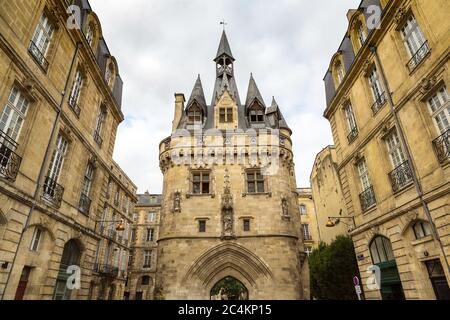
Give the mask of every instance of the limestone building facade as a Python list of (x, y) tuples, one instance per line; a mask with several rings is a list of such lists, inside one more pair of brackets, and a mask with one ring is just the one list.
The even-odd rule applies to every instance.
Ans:
[[(0, 1), (0, 299), (80, 299), (99, 298), (98, 289), (103, 280), (103, 271), (122, 265), (120, 260), (127, 259), (128, 246), (116, 240), (113, 253), (105, 255), (103, 248), (107, 241), (99, 228), (107, 207), (109, 212), (115, 212), (122, 225), (129, 225), (130, 220), (124, 208), (110, 203), (108, 196), (108, 181), (114, 180), (120, 197), (127, 197), (132, 211), (136, 188), (112, 160), (117, 126), (125, 119), (121, 110), (122, 83), (116, 61), (109, 51), (103, 36), (99, 20), (86, 1), (74, 1), (80, 10), (68, 10), (66, 1), (57, 0), (41, 1)], [(101, 292), (113, 299), (120, 296), (120, 292), (110, 286)], [(74, 286), (68, 286), (70, 275), (76, 276), (70, 282)]]
[(319, 245), (320, 241), (320, 234), (318, 222), (312, 193), (311, 188), (307, 187), (302, 188), (297, 188), (298, 198), (298, 202), (300, 217), (300, 230), (304, 245), (304, 251), (307, 256)]
[(309, 278), (303, 271), (305, 257), (301, 235), (292, 149), (291, 132), (275, 99), (267, 107), (252, 75), (250, 79), (246, 101), (241, 103), (234, 72), (234, 58), (224, 30), (215, 59), (216, 79), (211, 103), (207, 104), (199, 75), (187, 104), (183, 94), (175, 94), (175, 109), (171, 135), (160, 143), (160, 165), (164, 176), (158, 251), (156, 287), (157, 296), (162, 299), (209, 299), (215, 297), (223, 280), (234, 279), (243, 290), (236, 295), (235, 299), (303, 299), (303, 278)]
[[(449, 70), (450, 22), (448, 18), (450, 2), (442, 0), (387, 0), (375, 1), (363, 0), (357, 10), (350, 10), (348, 14), (349, 26), (337, 53), (333, 56), (325, 78), (327, 105), (324, 114), (331, 126), (336, 150), (337, 164), (347, 215), (355, 218), (356, 228), (351, 232), (367, 299), (449, 299), (449, 258), (450, 252), (449, 215), (450, 209), (449, 154), (449, 96), (450, 74)], [(367, 282), (373, 284), (378, 267), (381, 273), (381, 284), (366, 286)]]
[(162, 195), (158, 194), (151, 194), (147, 193), (138, 195), (138, 201), (135, 207), (133, 215), (133, 225), (131, 243), (131, 254), (129, 262), (127, 285), (125, 299), (138, 300), (150, 300), (154, 299), (154, 295), (157, 261), (157, 242), (159, 237), (160, 217)]
[[(333, 146), (327, 146), (319, 152), (316, 156), (310, 176), (311, 191), (314, 202), (315, 212), (318, 230), (318, 240), (328, 244), (332, 242), (338, 235), (345, 235), (353, 226), (352, 218), (347, 215), (347, 209), (345, 205), (340, 178), (337, 168), (337, 161), (336, 148)], [(336, 225), (332, 228), (326, 226), (330, 218)]]

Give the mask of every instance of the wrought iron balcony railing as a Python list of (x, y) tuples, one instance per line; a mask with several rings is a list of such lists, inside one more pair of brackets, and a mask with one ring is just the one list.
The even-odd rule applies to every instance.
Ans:
[(88, 215), (90, 210), (91, 203), (91, 199), (89, 197), (82, 193), (80, 197), (79, 206), (79, 211), (86, 215)]
[(94, 266), (94, 271), (98, 272), (101, 275), (108, 277), (114, 278), (118, 277), (119, 272), (119, 268), (107, 263), (99, 264), (100, 263), (95, 263)]
[(414, 70), (424, 59), (430, 51), (429, 44), (428, 46), (428, 41), (425, 41), (422, 45), (412, 57), (408, 63), (407, 65), (409, 69), (410, 72), (414, 71)]
[(433, 141), (433, 144), (439, 161), (442, 163), (450, 159), (450, 129), (449, 129), (440, 136)]
[(368, 188), (359, 195), (361, 206), (363, 212), (368, 210), (370, 208), (376, 204), (376, 200), (373, 188), (372, 186)]
[(57, 181), (52, 178), (46, 176), (45, 181), (43, 188), (43, 197), (47, 200), (51, 202), (55, 205), (59, 207), (61, 204), (64, 192), (64, 187), (63, 187), (57, 183)]
[(2, 131), (0, 129), (0, 176), (12, 181), (16, 179), (22, 159), (21, 157), (17, 155), (14, 151), (17, 147), (17, 143)]
[(78, 105), (76, 99), (74, 97), (70, 97), (68, 103), (70, 107), (77, 117), (79, 118), (81, 113), (81, 109)]
[(380, 96), (376, 97), (376, 99), (374, 103), (371, 108), (374, 116), (381, 108), (382, 108), (386, 101), (385, 93), (383, 92)]
[(46, 72), (48, 69), (49, 64), (45, 57), (45, 56), (36, 45), (32, 40), (29, 47), (29, 50), (28, 50), (36, 62), (40, 65), (42, 69)]
[(413, 178), (411, 168), (409, 164), (409, 161), (406, 161), (400, 165), (391, 172), (389, 173), (389, 177), (390, 179), (393, 191), (396, 192), (403, 188), (412, 182)]
[(357, 127), (354, 127), (350, 132), (347, 137), (349, 143), (351, 143), (355, 140), (358, 135), (358, 131)]
[(100, 148), (102, 145), (103, 141), (102, 137), (101, 137), (99, 132), (96, 130), (94, 133), (94, 139), (95, 141), (98, 145)]

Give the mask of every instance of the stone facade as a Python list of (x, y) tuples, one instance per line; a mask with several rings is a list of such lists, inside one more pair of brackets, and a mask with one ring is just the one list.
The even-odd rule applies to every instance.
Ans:
[(450, 297), (448, 284), (450, 279), (449, 266), (450, 245), (449, 222), (450, 203), (449, 162), (449, 93), (450, 75), (449, 68), (450, 22), (448, 15), (450, 5), (449, 1), (405, 0), (386, 0), (376, 4), (384, 11), (378, 28), (373, 28), (374, 18), (367, 8), (378, 1), (362, 1), (359, 10), (348, 11), (349, 28), (338, 51), (333, 57), (325, 78), (327, 101), (325, 117), (330, 121), (337, 155), (337, 167), (342, 185), (346, 214), (355, 218), (356, 228), (350, 233), (353, 239), (363, 283), (373, 282), (373, 276), (366, 270), (376, 264), (381, 270), (381, 287), (364, 285), (365, 297), (369, 299), (442, 299)]
[(150, 300), (154, 299), (154, 294), (157, 260), (157, 243), (159, 236), (161, 201), (162, 195), (152, 194), (147, 193), (138, 195), (138, 200), (133, 215), (133, 226), (131, 248), (131, 256), (128, 270), (129, 274), (126, 291), (125, 299), (142, 300)]
[(298, 202), (301, 222), (300, 229), (304, 244), (304, 249), (306, 254), (309, 255), (313, 249), (317, 247), (320, 242), (320, 235), (318, 223), (318, 219), (315, 208), (314, 201), (312, 194), (311, 188), (297, 188), (298, 198)]
[[(98, 228), (105, 208), (110, 206), (107, 193), (109, 179), (114, 180), (121, 196), (128, 198), (130, 203), (136, 202), (136, 188), (112, 160), (116, 131), (123, 118), (121, 107), (122, 84), (115, 59), (109, 52), (102, 36), (99, 20), (86, 1), (75, 1), (81, 8), (81, 29), (73, 28), (73, 19), (66, 12), (65, 1), (0, 1), (0, 220), (0, 299), (62, 299), (121, 298), (121, 290), (103, 291), (103, 296), (96, 293), (104, 275), (99, 274), (98, 261), (108, 266), (119, 266), (121, 261), (110, 261), (114, 255), (104, 257), (102, 249), (107, 241)], [(80, 288), (69, 289), (67, 267), (80, 266)], [(124, 219), (123, 224), (129, 224), (130, 219), (121, 207), (113, 205), (117, 218)], [(128, 246), (121, 243), (114, 246), (120, 250), (120, 258), (127, 259)]]
[[(337, 168), (336, 150), (334, 146), (328, 146), (320, 152), (316, 156), (310, 177), (312, 195), (314, 200), (315, 212), (318, 230), (318, 240), (329, 244), (339, 235), (347, 234), (348, 230), (352, 225), (352, 220), (348, 217), (343, 195), (341, 183)], [(339, 218), (340, 222), (332, 228), (326, 226), (328, 221), (329, 217), (334, 217), (331, 221), (336, 222)]]
[(305, 257), (301, 235), (292, 150), (291, 133), (274, 99), (270, 107), (266, 107), (253, 78), (251, 76), (246, 102), (241, 105), (234, 76), (233, 64), (234, 60), (224, 31), (215, 61), (217, 76), (211, 105), (206, 104), (200, 79), (198, 78), (191, 96), (186, 105), (184, 95), (176, 94), (172, 135), (160, 143), (160, 165), (164, 176), (161, 221), (158, 244), (158, 273), (155, 290), (159, 299), (210, 299), (211, 291), (215, 284), (226, 277), (233, 277), (246, 287), (249, 299), (301, 299), (305, 297), (303, 283), (308, 277), (303, 270)]

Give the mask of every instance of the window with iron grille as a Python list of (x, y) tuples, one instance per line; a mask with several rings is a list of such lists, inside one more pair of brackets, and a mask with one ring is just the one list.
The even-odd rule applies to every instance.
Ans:
[(384, 95), (383, 97), (384, 92), (383, 88), (382, 88), (378, 73), (375, 65), (374, 65), (369, 75), (369, 81), (374, 100), (376, 102), (382, 103), (384, 99)]
[(423, 45), (425, 43), (425, 39), (421, 30), (413, 14), (411, 14), (406, 21), (401, 30), (402, 35), (406, 46), (411, 57), (415, 55)]
[(57, 140), (55, 149), (53, 153), (47, 175), (48, 179), (52, 183), (47, 183), (44, 187), (44, 193), (53, 197), (54, 196), (56, 184), (58, 183), (66, 155), (68, 146), (68, 142), (63, 135), (59, 134)]
[(368, 169), (365, 159), (361, 159), (357, 164), (357, 167), (361, 185), (363, 191), (368, 190), (370, 187), (371, 189), (371, 184)]
[(45, 61), (50, 45), (50, 43), (54, 33), (54, 27), (47, 14), (48, 13), (43, 13), (35, 30), (30, 48), (30, 52), (37, 61), (39, 63), (44, 67), (47, 62)]
[(90, 192), (91, 187), (95, 169), (94, 165), (90, 162), (88, 162), (85, 173), (82, 186), (82, 194), (88, 197)]
[(348, 127), (350, 132), (351, 132), (358, 128), (357, 127), (355, 118), (352, 106), (351, 104), (347, 104), (347, 105), (345, 108), (345, 113)]
[(247, 187), (247, 192), (250, 193), (264, 193), (266, 188), (265, 187), (265, 180), (264, 176), (259, 169), (255, 171), (249, 171), (246, 173)]
[(209, 170), (204, 172), (200, 171), (201, 172), (193, 172), (192, 175), (192, 193), (195, 194), (209, 194), (210, 192), (210, 174)]

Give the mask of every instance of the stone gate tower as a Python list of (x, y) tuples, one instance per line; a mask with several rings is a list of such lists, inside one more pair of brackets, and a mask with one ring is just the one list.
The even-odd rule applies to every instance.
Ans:
[(211, 105), (207, 105), (199, 75), (187, 104), (183, 94), (175, 94), (175, 112), (171, 135), (160, 143), (160, 164), (164, 177), (156, 286), (156, 296), (166, 299), (209, 299), (216, 284), (225, 278), (232, 277), (248, 289), (245, 298), (254, 299), (303, 299), (304, 257), (300, 233), (300, 218), (296, 197), (296, 185), (292, 149), (291, 132), (275, 100), (267, 107), (252, 75), (250, 80), (245, 103), (241, 103), (234, 75), (234, 59), (224, 30), (216, 57), (216, 78)]

